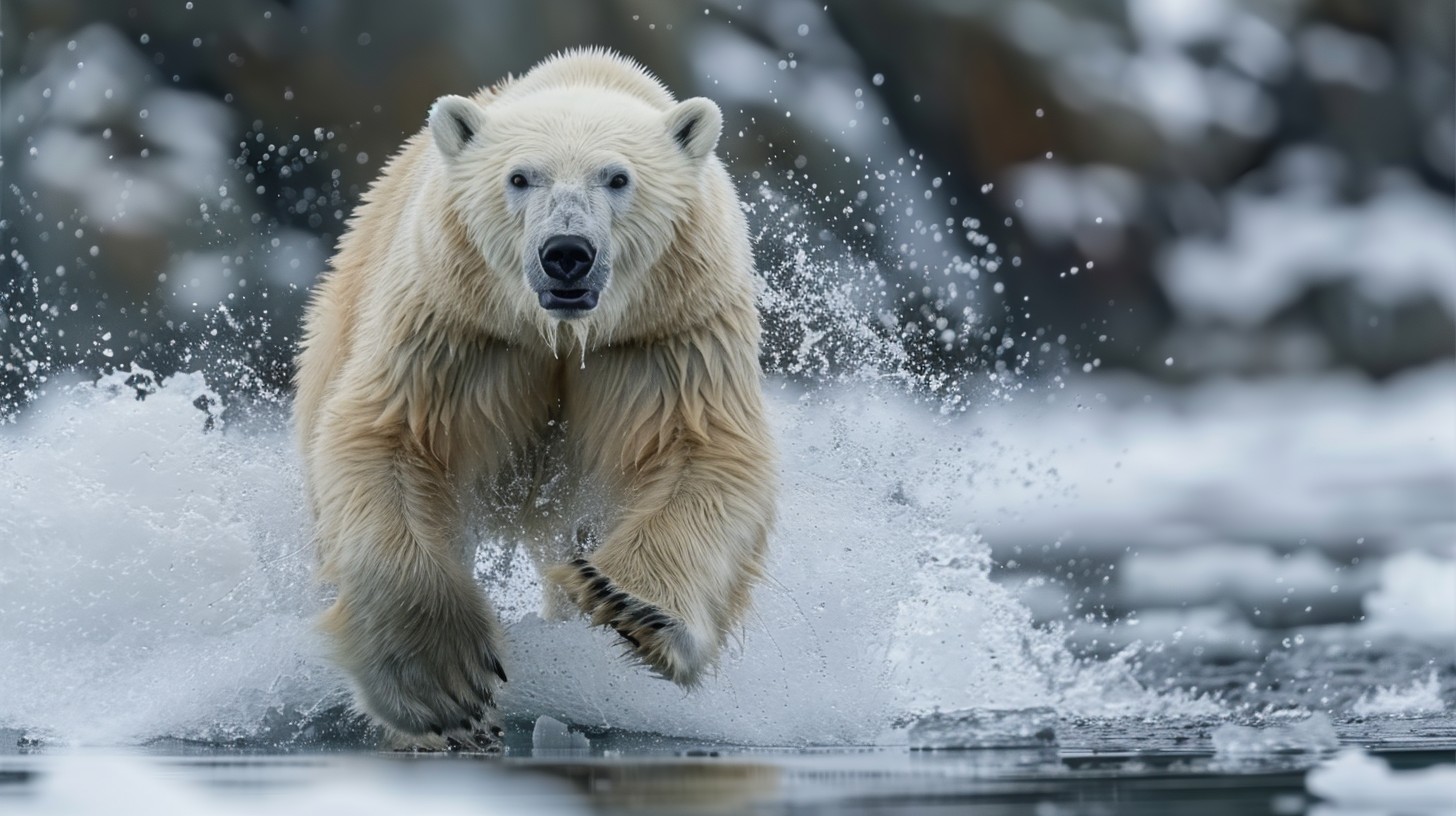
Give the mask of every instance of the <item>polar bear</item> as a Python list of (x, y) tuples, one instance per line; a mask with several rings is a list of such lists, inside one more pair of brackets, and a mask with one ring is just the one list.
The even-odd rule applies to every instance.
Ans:
[(358, 208), (308, 307), (297, 366), (295, 414), (323, 579), (338, 590), (323, 620), (362, 709), (382, 724), (396, 746), (428, 749), (499, 746), (496, 684), (506, 682), (500, 625), (473, 575), (473, 523), (526, 542), (548, 586), (548, 611), (585, 614), (593, 625), (611, 627), (649, 670), (689, 688), (713, 667), (728, 634), (740, 625), (762, 567), (775, 508), (776, 456), (763, 411), (751, 248), (733, 184), (714, 151), (723, 125), (719, 107), (703, 97), (680, 101), (638, 64), (606, 50), (567, 51), (470, 98), (443, 96), (432, 106), (426, 128), (391, 159)]

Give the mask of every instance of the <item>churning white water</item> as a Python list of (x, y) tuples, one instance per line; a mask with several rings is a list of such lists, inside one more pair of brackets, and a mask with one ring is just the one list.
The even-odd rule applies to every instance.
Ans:
[[(50, 392), (0, 435), (0, 654), (0, 725), (63, 741), (128, 744), (164, 736), (206, 739), (276, 736), (347, 700), (345, 680), (329, 664), (311, 621), (325, 604), (325, 591), (311, 580), (312, 555), (296, 457), (283, 422), (242, 429), (210, 424), (197, 399), (210, 393), (200, 375), (179, 375), (154, 388), (129, 386), (126, 371)], [(957, 508), (918, 504), (919, 485), (965, 483), (967, 427), (886, 389), (847, 386), (813, 394), (771, 379), (771, 415), (782, 450), (783, 499), (770, 572), (748, 624), (714, 678), (690, 695), (625, 661), (613, 638), (578, 621), (547, 623), (536, 616), (537, 575), (507, 544), (487, 542), (481, 557), (482, 581), (509, 627), (507, 711), (526, 715), (549, 714), (571, 722), (753, 744), (841, 744), (893, 740), (892, 720), (932, 708), (1049, 706), (1127, 714), (1195, 704), (1144, 692), (1119, 663), (1083, 665), (1071, 660), (1056, 632), (1034, 627), (1027, 609), (989, 578), (990, 555), (977, 538), (944, 522)]]

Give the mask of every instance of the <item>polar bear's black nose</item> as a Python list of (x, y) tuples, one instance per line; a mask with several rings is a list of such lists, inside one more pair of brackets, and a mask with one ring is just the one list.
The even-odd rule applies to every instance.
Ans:
[(543, 270), (552, 279), (569, 283), (582, 279), (589, 273), (594, 263), (595, 251), (591, 243), (581, 236), (565, 235), (559, 235), (549, 238), (540, 249), (540, 259)]

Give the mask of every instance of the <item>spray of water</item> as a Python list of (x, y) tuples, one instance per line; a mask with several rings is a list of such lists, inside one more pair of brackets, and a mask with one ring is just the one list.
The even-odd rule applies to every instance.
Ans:
[[(1190, 703), (1146, 693), (1123, 661), (1085, 665), (1070, 657), (1057, 630), (1038, 628), (1011, 593), (991, 580), (989, 549), (961, 522), (976, 464), (960, 453), (980, 431), (966, 420), (968, 409), (1017, 390), (1028, 357), (1007, 334), (977, 327), (983, 281), (1002, 264), (970, 221), (956, 237), (986, 250), (986, 257), (965, 259), (950, 250), (948, 223), (903, 158), (889, 168), (866, 168), (863, 186), (879, 191), (836, 213), (824, 204), (842, 200), (800, 182), (786, 193), (763, 185), (748, 198), (761, 265), (770, 412), (783, 454), (781, 518), (772, 542), (772, 563), (752, 616), (714, 678), (690, 695), (625, 661), (610, 638), (578, 621), (551, 624), (538, 618), (539, 578), (512, 541), (483, 541), (477, 570), (509, 628), (510, 683), (502, 703), (518, 715), (548, 714), (571, 722), (751, 744), (849, 744), (904, 739), (891, 725), (934, 709), (1056, 707), (1067, 713), (1148, 713)], [(70, 380), (50, 361), (62, 338), (48, 328), (76, 291), (29, 273), (8, 296), (4, 318), (24, 363), (6, 363), (8, 376), (28, 388), (0, 430), (0, 725), (82, 743), (131, 743), (156, 738), (291, 740), (324, 738), (348, 718), (346, 682), (328, 663), (312, 621), (327, 601), (311, 577), (313, 558), (297, 463), (286, 424), (287, 397), (269, 390), (277, 355), (259, 351), (288, 343), (263, 317), (238, 318), (225, 307), (197, 314), (172, 361), (183, 373), (165, 378), (142, 368), (114, 368), (96, 381)], [(829, 228), (841, 219), (866, 226), (864, 242), (848, 244)], [(930, 347), (982, 363), (956, 371), (926, 352)], [(106, 370), (115, 341), (100, 332), (91, 343)]]
[[(297, 737), (322, 726), (317, 715), (345, 701), (344, 680), (329, 666), (310, 622), (324, 602), (310, 575), (312, 557), (296, 459), (285, 429), (223, 427), (206, 408), (212, 396), (200, 375), (181, 375), (154, 387), (132, 370), (119, 373), (51, 392), (0, 438), (7, 489), (0, 517), (0, 650), (0, 725), (82, 742), (135, 742), (165, 735), (200, 739)], [(772, 379), (770, 412), (785, 455), (783, 513), (773, 544), (773, 564), (753, 616), (716, 676), (693, 695), (650, 677), (624, 659), (610, 638), (578, 621), (547, 623), (537, 617), (539, 579), (510, 542), (486, 542), (479, 571), (508, 625), (512, 679), (504, 705), (520, 714), (546, 713), (572, 722), (755, 744), (839, 744), (883, 741), (892, 720), (934, 708), (1060, 706), (1093, 714), (1080, 684), (1097, 682), (1063, 650), (1056, 632), (1034, 628), (1027, 611), (991, 579), (988, 552), (977, 540), (938, 523), (942, 509), (917, 505), (905, 485), (950, 477), (966, 465), (952, 453), (965, 430), (888, 388), (842, 386), (815, 393)], [(1163, 703), (1135, 686), (1123, 666), (1118, 712), (1152, 710)]]

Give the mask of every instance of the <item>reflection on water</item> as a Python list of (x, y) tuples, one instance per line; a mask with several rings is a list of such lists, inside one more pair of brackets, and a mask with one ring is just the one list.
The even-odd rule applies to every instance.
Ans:
[[(347, 812), (352, 815), (422, 813), (443, 816), (468, 813), (549, 814), (655, 812), (686, 813), (927, 813), (974, 807), (976, 813), (1038, 815), (1086, 812), (1212, 814), (1343, 813), (1321, 805), (1305, 789), (1305, 771), (1331, 759), (1331, 752), (1248, 757), (1235, 767), (1197, 751), (1111, 752), (1044, 749), (998, 749), (926, 752), (893, 748), (798, 750), (708, 748), (642, 749), (644, 737), (623, 734), (580, 758), (534, 757), (527, 748), (500, 758), (478, 756), (334, 754), (264, 755), (196, 749), (183, 753), (47, 752), (0, 756), (0, 811), (21, 816), (110, 813), (154, 816), (263, 813), (276, 816)], [(1450, 751), (1391, 752), (1383, 757), (1397, 772), (1435, 766), (1437, 775), (1450, 773)]]

